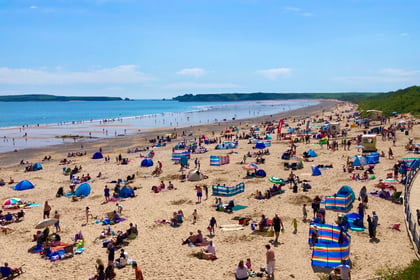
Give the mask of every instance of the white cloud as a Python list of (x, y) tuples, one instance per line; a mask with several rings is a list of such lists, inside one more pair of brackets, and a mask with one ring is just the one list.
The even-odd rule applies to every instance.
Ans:
[(266, 78), (271, 80), (275, 80), (279, 78), (280, 77), (285, 77), (290, 75), (292, 70), (289, 68), (275, 68), (271, 69), (259, 70), (256, 72), (262, 75)]
[(179, 83), (175, 83), (165, 86), (166, 88), (181, 89), (218, 89), (235, 88), (239, 88), (239, 86), (234, 84), (226, 84), (220, 83), (222, 84), (214, 83), (201, 83), (185, 82), (181, 82)]
[(358, 76), (338, 77), (335, 79), (353, 82), (376, 82), (374, 83), (382, 82), (386, 83), (399, 82), (412, 82), (417, 83), (420, 79), (420, 70), (410, 70), (410, 71), (402, 69), (394, 68), (387, 68), (379, 71), (377, 75), (365, 76)]
[(183, 69), (177, 72), (177, 74), (186, 76), (199, 77), (203, 76), (206, 72), (204, 69), (200, 68), (185, 68), (187, 69)]
[(285, 11), (289, 13), (291, 13), (297, 15), (306, 17), (313, 16), (313, 14), (309, 12), (305, 11), (300, 8), (296, 7), (285, 7), (284, 10)]
[(0, 84), (17, 85), (37, 85), (60, 84), (87, 84), (104, 83), (108, 84), (113, 83), (139, 83), (151, 80), (147, 75), (137, 70), (137, 65), (121, 65), (111, 68), (103, 68), (85, 72), (65, 72), (63, 71), (49, 72), (45, 70), (37, 70), (24, 68), (16, 69), (4, 67), (0, 67)]
[(39, 7), (35, 6), (30, 6), (30, 9), (37, 9)]
[(408, 33), (402, 32), (404, 33), (400, 33), (400, 36), (405, 37), (409, 35)]
[(391, 68), (381, 69), (380, 73), (387, 75), (398, 76), (414, 76), (420, 74), (420, 70), (408, 71), (403, 69), (393, 68)]

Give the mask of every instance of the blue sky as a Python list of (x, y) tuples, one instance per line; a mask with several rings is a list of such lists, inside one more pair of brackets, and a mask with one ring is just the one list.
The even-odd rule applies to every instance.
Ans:
[(169, 98), (187, 93), (261, 92), (316, 92), (389, 91), (420, 84), (420, 21), (418, 17), (420, 0), (304, 0), (300, 1), (262, 0), (153, 0), (146, 1), (120, 0), (1, 0), (0, 5), (0, 95), (38, 93), (62, 95), (99, 95), (135, 98)]

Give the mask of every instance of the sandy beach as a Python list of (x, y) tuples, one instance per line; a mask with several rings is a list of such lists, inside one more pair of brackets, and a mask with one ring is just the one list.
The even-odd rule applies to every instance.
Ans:
[[(285, 192), (266, 200), (257, 200), (251, 194), (270, 188), (272, 184), (266, 179), (272, 176), (287, 179), (291, 170), (285, 170), (281, 156), (290, 146), (290, 141), (277, 139), (275, 133), (264, 164), (259, 165), (267, 174), (266, 178), (245, 178), (246, 172), (240, 163), (247, 152), (253, 153), (259, 151), (246, 140), (239, 140), (238, 148), (231, 150), (215, 150), (215, 144), (206, 145), (207, 153), (191, 155), (189, 170), (194, 169), (194, 161), (197, 157), (202, 171), (208, 178), (198, 182), (182, 182), (178, 179), (180, 166), (171, 161), (172, 148), (182, 139), (182, 131), (193, 133), (184, 139), (193, 139), (204, 134), (211, 138), (220, 136), (220, 132), (233, 125), (241, 129), (238, 133), (248, 133), (252, 125), (260, 126), (261, 122), (285, 118), (290, 127), (296, 127), (298, 121), (307, 117), (336, 119), (342, 112), (357, 108), (353, 104), (330, 100), (325, 100), (316, 105), (286, 113), (243, 120), (181, 128), (177, 129), (178, 139), (174, 139), (164, 147), (154, 148), (154, 167), (140, 167), (141, 156), (148, 152), (126, 153), (130, 148), (151, 146), (148, 139), (174, 132), (173, 128), (143, 131), (140, 135), (65, 144), (0, 154), (0, 177), (6, 181), (6, 186), (0, 187), (0, 200), (16, 197), (42, 205), (25, 210), (23, 221), (7, 225), (14, 231), (6, 235), (0, 232), (0, 263), (8, 262), (13, 268), (24, 264), (24, 273), (16, 279), (87, 279), (96, 273), (95, 266), (97, 258), (107, 262), (107, 253), (101, 242), (95, 241), (105, 227), (98, 221), (117, 208), (115, 202), (104, 203), (104, 186), (108, 185), (111, 190), (116, 186), (111, 182), (135, 174), (135, 180), (129, 185), (137, 188), (135, 197), (117, 202), (123, 205), (122, 215), (126, 220), (112, 226), (112, 231), (126, 231), (130, 223), (137, 224), (139, 236), (123, 248), (128, 252), (129, 258), (136, 261), (142, 269), (145, 279), (234, 279), (234, 271), (240, 260), (251, 259), (253, 270), (259, 271), (261, 266), (265, 266), (265, 246), (274, 238), (261, 233), (253, 232), (249, 225), (242, 230), (222, 231), (217, 226), (214, 236), (207, 236), (210, 217), (215, 217), (219, 226), (238, 223), (237, 217), (247, 217), (258, 223), (262, 214), (271, 219), (276, 213), (282, 218), (285, 230), (280, 236), (280, 244), (275, 244), (276, 264), (275, 279), (319, 279), (319, 274), (330, 270), (311, 267), (311, 250), (308, 243), (309, 222), (302, 222), (302, 206), (306, 202), (309, 218), (313, 217), (311, 206), (312, 199), (318, 194), (321, 198), (336, 193), (342, 185), (349, 185), (358, 196), (361, 187), (366, 186), (368, 191), (378, 190), (374, 186), (389, 173), (396, 161), (404, 157), (414, 157), (404, 149), (410, 137), (416, 143), (420, 143), (420, 131), (417, 124), (408, 134), (397, 131), (395, 147), (392, 141), (377, 139), (377, 147), (379, 152), (392, 148), (395, 158), (381, 157), (374, 170), (376, 179), (365, 181), (351, 180), (351, 174), (342, 171), (348, 157), (359, 154), (354, 141), (349, 151), (340, 146), (335, 152), (319, 145), (317, 140), (313, 139), (310, 144), (296, 143), (298, 158), (309, 149), (313, 149), (318, 155), (313, 162), (305, 162), (303, 168), (293, 172), (302, 180), (308, 180), (312, 188), (307, 192), (293, 193), (288, 184), (284, 188)], [(376, 211), (379, 217), (376, 242), (370, 241), (367, 231), (361, 232), (350, 231), (351, 239), (351, 249), (352, 279), (372, 279), (378, 270), (408, 265), (416, 256), (405, 227), (403, 206), (374, 196), (370, 196), (366, 215)], [(61, 237), (63, 242), (69, 243), (77, 232), (82, 231), (85, 241), (84, 252), (73, 257), (52, 262), (27, 251), (36, 244), (32, 240), (36, 231), (35, 226), (43, 217), (43, 204), (47, 199), (52, 208), (51, 217), (56, 209), (60, 213)], [(68, 197), (56, 197), (57, 189), (62, 186), (65, 192), (69, 192), (69, 176), (63, 174), (63, 166), (72, 168), (76, 165), (83, 168), (77, 176), (89, 174), (93, 178), (89, 183), (92, 189), (90, 196), (74, 202)], [(221, 199), (226, 203), (231, 199), (247, 208), (231, 213), (219, 212), (214, 208), (215, 197), (211, 195), (211, 185), (216, 184), (236, 185), (241, 182), (245, 182), (245, 192)], [(202, 230), (204, 236), (215, 243), (217, 259), (213, 261), (200, 259), (193, 255), (202, 249), (181, 244), (191, 231)], [(171, 219), (173, 211), (182, 210), (185, 216), (184, 221), (179, 227), (156, 223), (157, 220)], [(13, 178), (16, 183), (22, 180), (29, 180), (35, 185), (34, 189), (18, 192), (10, 188), (9, 178)], [(221, 166), (210, 166), (209, 155), (229, 155), (231, 163)], [(198, 204), (195, 188), (196, 184), (209, 186), (209, 197)], [(135, 279), (133, 268), (116, 269), (116, 279)], [(170, 179), (176, 189), (157, 193), (152, 192), (151, 187), (159, 185), (162, 180), (167, 185)], [(22, 160), (32, 163), (40, 162), (44, 168), (38, 171), (24, 172), (25, 165), (18, 164)], [(333, 165), (330, 169), (322, 169), (322, 176), (311, 176), (312, 164)], [(68, 152), (86, 152), (85, 156), (67, 158), (73, 161), (68, 165), (59, 165), (60, 161), (67, 157)], [(334, 225), (340, 212), (327, 210), (326, 222)], [(109, 163), (103, 159), (93, 160), (90, 156), (100, 149), (110, 158)], [(164, 172), (157, 177), (150, 176), (158, 161), (162, 162)], [(364, 128), (348, 128), (348, 139), (363, 133)], [(85, 207), (89, 207), (95, 219), (91, 219), (85, 226)], [(129, 160), (127, 165), (117, 164), (116, 159), (120, 154)], [(297, 233), (293, 233), (292, 221), (295, 217), (299, 223)], [(198, 213), (198, 220), (194, 225), (192, 213), (196, 209)], [(401, 223), (400, 231), (391, 229), (391, 225)], [(357, 212), (357, 199), (349, 212)], [(402, 192), (403, 184), (394, 184), (397, 190)], [(42, 162), (43, 156), (51, 156), (51, 160)], [(342, 130), (348, 120), (340, 121)], [(246, 163), (254, 162), (255, 158), (247, 158)], [(391, 118), (390, 123), (397, 122), (398, 118)], [(317, 131), (317, 127), (312, 127), (312, 131)]]

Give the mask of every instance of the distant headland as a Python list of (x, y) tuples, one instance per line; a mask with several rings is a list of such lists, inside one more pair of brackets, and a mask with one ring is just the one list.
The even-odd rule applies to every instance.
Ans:
[(41, 102), (54, 101), (116, 101), (131, 100), (127, 98), (124, 99), (120, 97), (116, 97), (94, 96), (60, 96), (41, 94), (28, 94), (26, 95), (8, 95), (0, 96), (0, 102), (22, 102), (37, 101)]

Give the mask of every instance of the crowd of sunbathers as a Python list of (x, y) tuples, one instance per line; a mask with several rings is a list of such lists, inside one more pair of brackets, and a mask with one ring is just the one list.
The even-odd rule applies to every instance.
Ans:
[[(5, 225), (10, 224), (14, 222), (19, 222), (25, 215), (25, 213), (23, 209), (22, 208), (19, 212), (15, 213), (8, 212), (5, 214), (3, 214), (3, 210), (0, 210), (0, 225)], [(4, 232), (7, 233), (7, 232), (8, 231)]]
[(162, 180), (159, 186), (152, 186), (151, 190), (155, 193), (158, 193), (162, 191), (173, 190), (174, 188), (173, 182), (169, 181), (167, 187), (163, 181)]

